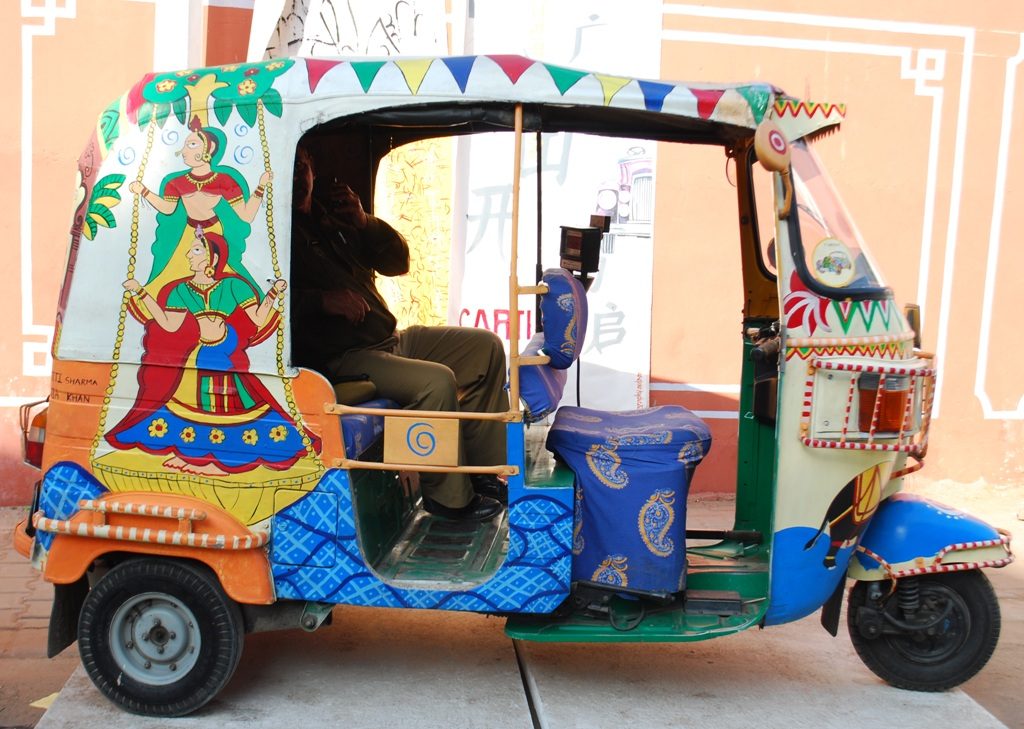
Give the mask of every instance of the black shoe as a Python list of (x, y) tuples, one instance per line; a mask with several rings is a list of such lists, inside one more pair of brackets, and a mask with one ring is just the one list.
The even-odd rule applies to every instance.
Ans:
[(473, 489), (476, 494), (497, 500), (506, 505), (508, 501), (508, 489), (507, 484), (503, 482), (496, 476), (492, 474), (472, 474), (470, 478)]
[(423, 495), (423, 505), (425, 510), (433, 515), (451, 520), (462, 521), (487, 521), (503, 511), (504, 507), (501, 503), (494, 499), (478, 495), (474, 495), (470, 502), (466, 506), (459, 508), (447, 507)]

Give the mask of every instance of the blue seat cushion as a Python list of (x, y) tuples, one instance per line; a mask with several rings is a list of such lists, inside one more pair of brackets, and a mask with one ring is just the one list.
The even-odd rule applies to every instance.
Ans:
[(670, 594), (684, 589), (686, 557), (685, 530), (686, 501), (692, 472), (710, 448), (711, 438), (708, 426), (691, 412), (679, 406), (662, 406), (635, 411), (609, 412), (572, 407), (561, 407), (549, 432), (546, 445), (573, 469), (576, 476), (576, 499), (573, 546), (573, 579), (656, 594)]
[[(355, 459), (381, 436), (384, 428), (384, 417), (361, 414), (350, 414), (341, 416), (341, 427), (346, 457)], [(401, 407), (392, 400), (381, 398), (358, 404), (357, 407), (385, 409), (396, 409)]]
[(543, 353), (549, 356), (552, 368), (561, 369), (568, 369), (580, 356), (585, 339), (588, 315), (588, 308), (585, 290), (581, 282), (564, 268), (546, 269), (541, 280), (548, 286), (549, 292), (541, 297), (541, 314), (544, 334)]
[[(542, 419), (559, 407), (568, 374), (564, 369), (556, 369), (548, 365), (525, 365), (520, 368), (520, 398), (524, 404), (524, 416), (527, 422), (535, 422)], [(522, 352), (525, 357), (541, 354), (545, 334), (537, 333)]]

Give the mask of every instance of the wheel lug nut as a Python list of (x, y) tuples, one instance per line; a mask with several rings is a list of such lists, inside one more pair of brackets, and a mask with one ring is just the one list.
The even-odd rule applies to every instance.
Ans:
[(169, 666), (169, 667), (171, 671), (175, 671), (176, 669), (176, 663), (171, 663)]
[(153, 624), (158, 627), (159, 626), (161, 625), (161, 622), (159, 618), (154, 618)]
[(149, 669), (151, 668), (151, 662), (147, 660), (144, 664), (144, 668)]
[(163, 646), (159, 646), (157, 650), (159, 654), (163, 654), (164, 652), (164, 648)]
[(134, 649), (135, 645), (133, 641), (128, 641), (126, 644), (126, 649), (130, 650)]
[(172, 631), (172, 632), (169, 633), (169, 638), (172, 640), (176, 639), (176, 633)]

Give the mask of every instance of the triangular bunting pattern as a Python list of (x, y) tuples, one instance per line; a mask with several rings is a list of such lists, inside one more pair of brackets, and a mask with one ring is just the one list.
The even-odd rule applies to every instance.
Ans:
[(697, 109), (699, 117), (703, 119), (709, 119), (712, 115), (719, 101), (724, 94), (724, 90), (719, 89), (711, 90), (690, 88), (690, 90), (698, 100)]
[(357, 76), (364, 93), (368, 91), (378, 73), (385, 63), (384, 61), (350, 61), (351, 65)]
[(462, 56), (456, 57), (441, 58), (449, 70), (462, 92), (465, 93), (469, 75), (476, 60), (477, 56)]
[(769, 99), (771, 95), (771, 90), (769, 86), (757, 84), (759, 85), (741, 86), (737, 90), (746, 100), (750, 106), (755, 123), (760, 124), (767, 110)]
[(645, 107), (648, 111), (661, 112), (664, 101), (668, 94), (675, 88), (673, 85), (657, 82), (640, 80), (638, 83), (644, 98)]
[(634, 79), (613, 76), (609, 76), (601, 74), (594, 74), (600, 83), (604, 94), (604, 105), (608, 106), (615, 95), (625, 86)]
[(334, 67), (343, 63), (343, 61), (308, 58), (306, 64), (310, 93), (314, 93), (318, 85), (325, 74)]
[(588, 74), (588, 72), (565, 68), (548, 64), (544, 64), (561, 95), (563, 95), (582, 78)]
[(412, 94), (416, 95), (428, 70), (433, 62), (433, 59), (416, 59), (414, 60), (398, 60), (394, 62), (402, 72)]
[(513, 84), (517, 83), (522, 74), (535, 63), (533, 60), (517, 55), (489, 55), (488, 57), (498, 65), (510, 80)]

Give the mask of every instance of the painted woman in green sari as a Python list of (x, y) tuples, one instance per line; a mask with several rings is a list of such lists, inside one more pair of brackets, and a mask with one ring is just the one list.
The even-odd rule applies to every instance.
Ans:
[(156, 295), (166, 283), (189, 275), (184, 254), (193, 243), (197, 226), (224, 237), (228, 245), (227, 271), (237, 274), (258, 288), (242, 262), (247, 240), (272, 174), (264, 171), (251, 197), (245, 181), (236, 170), (219, 164), (224, 154), (226, 140), (221, 130), (203, 126), (195, 119), (179, 153), (188, 169), (167, 176), (162, 182), (158, 194), (137, 180), (129, 185), (130, 192), (138, 195), (157, 211), (157, 230), (152, 248), (153, 266), (145, 288)]

